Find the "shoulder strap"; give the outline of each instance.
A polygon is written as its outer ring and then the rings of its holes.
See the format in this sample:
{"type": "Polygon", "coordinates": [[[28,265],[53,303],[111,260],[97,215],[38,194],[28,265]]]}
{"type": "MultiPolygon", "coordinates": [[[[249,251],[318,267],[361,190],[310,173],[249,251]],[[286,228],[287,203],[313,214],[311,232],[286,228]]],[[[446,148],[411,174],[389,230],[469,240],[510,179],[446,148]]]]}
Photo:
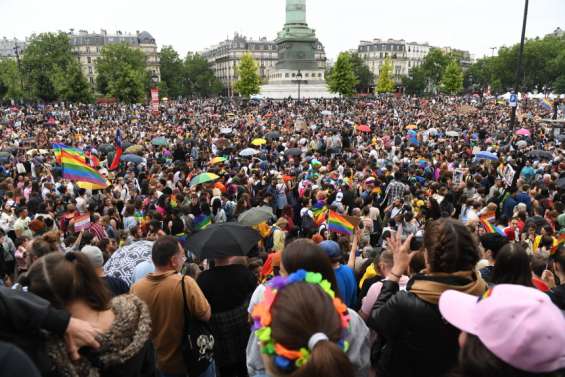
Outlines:
{"type": "Polygon", "coordinates": [[[181,280],[181,287],[183,299],[183,314],[185,323],[185,327],[187,325],[191,318],[191,316],[187,306],[186,290],[184,282],[185,280],[185,274],[183,274],[181,280]]]}

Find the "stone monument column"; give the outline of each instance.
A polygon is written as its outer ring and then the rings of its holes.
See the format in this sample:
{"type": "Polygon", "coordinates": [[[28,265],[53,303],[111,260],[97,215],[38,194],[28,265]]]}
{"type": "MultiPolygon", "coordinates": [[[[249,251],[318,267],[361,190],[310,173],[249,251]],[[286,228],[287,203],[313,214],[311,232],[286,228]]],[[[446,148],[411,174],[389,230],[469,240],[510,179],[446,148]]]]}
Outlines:
{"type": "Polygon", "coordinates": [[[306,25],[306,0],[286,0],[286,25],[293,24],[299,24],[306,25]]]}

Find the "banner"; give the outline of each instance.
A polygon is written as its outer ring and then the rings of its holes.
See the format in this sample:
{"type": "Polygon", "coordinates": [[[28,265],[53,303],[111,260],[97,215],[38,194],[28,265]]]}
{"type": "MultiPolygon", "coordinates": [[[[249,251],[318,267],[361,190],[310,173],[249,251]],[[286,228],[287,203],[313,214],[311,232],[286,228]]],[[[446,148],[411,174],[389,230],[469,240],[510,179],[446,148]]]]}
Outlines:
{"type": "Polygon", "coordinates": [[[153,88],[151,88],[151,109],[153,113],[158,113],[159,111],[159,89],[155,87],[153,88]]]}
{"type": "Polygon", "coordinates": [[[87,213],[77,217],[75,220],[74,227],[76,232],[80,232],[80,231],[88,229],[90,226],[90,215],[87,213]]]}

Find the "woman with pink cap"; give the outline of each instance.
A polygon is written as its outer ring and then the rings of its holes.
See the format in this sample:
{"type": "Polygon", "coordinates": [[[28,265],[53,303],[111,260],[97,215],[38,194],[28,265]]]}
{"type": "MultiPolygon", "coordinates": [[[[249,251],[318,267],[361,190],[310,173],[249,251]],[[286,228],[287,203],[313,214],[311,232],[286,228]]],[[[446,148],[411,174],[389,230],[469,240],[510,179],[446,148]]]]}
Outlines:
{"type": "Polygon", "coordinates": [[[460,352],[459,357],[458,375],[466,377],[481,377],[485,376],[496,377],[553,377],[563,376],[565,371],[565,318],[560,310],[553,304],[548,295],[533,288],[508,284],[502,284],[488,290],[478,301],[475,296],[452,290],[445,291],[440,297],[439,308],[442,315],[448,322],[462,331],[459,337],[460,352]]]}

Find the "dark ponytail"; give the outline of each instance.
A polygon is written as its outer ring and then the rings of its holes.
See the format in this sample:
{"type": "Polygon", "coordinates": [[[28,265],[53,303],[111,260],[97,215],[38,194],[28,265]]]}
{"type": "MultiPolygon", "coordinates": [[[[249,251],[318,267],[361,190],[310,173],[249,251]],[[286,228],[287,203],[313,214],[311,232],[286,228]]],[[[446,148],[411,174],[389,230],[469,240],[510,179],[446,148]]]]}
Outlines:
{"type": "Polygon", "coordinates": [[[315,346],[307,363],[302,367],[296,370],[295,373],[291,374],[292,377],[319,377],[334,376],[345,377],[354,376],[354,370],[352,365],[346,354],[343,351],[336,343],[329,341],[321,341],[315,346]]]}

